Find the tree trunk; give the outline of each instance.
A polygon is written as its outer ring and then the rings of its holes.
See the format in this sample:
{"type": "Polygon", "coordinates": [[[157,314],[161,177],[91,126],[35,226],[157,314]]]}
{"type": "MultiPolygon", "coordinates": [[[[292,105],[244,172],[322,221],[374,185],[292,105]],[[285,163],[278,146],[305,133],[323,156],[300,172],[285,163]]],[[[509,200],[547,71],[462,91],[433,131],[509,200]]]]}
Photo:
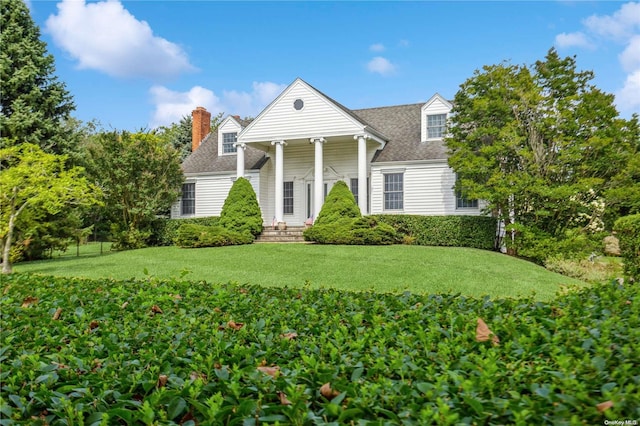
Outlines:
{"type": "Polygon", "coordinates": [[[10,259],[10,252],[12,241],[13,234],[15,223],[15,216],[17,215],[11,214],[9,220],[9,225],[7,235],[4,241],[3,251],[2,274],[12,274],[12,267],[10,259]]]}

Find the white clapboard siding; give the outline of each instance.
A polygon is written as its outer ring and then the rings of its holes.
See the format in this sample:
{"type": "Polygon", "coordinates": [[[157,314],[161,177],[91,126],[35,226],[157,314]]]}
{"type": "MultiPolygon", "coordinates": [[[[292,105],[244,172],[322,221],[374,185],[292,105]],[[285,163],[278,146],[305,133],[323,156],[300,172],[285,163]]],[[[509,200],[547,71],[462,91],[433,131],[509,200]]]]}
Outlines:
{"type": "MultiPolygon", "coordinates": [[[[235,171],[227,174],[207,175],[195,177],[196,206],[194,215],[185,216],[181,216],[180,199],[172,206],[171,218],[219,216],[229,191],[236,177],[235,171]]],[[[248,173],[244,176],[250,181],[259,201],[260,197],[260,175],[257,173],[248,173]]]]}
{"type": "Polygon", "coordinates": [[[429,163],[414,163],[398,165],[372,165],[371,174],[372,197],[371,204],[371,210],[373,214],[387,213],[425,215],[480,215],[480,208],[473,208],[457,209],[455,192],[453,188],[455,181],[455,174],[445,162],[433,162],[429,163]],[[384,173],[404,173],[403,182],[403,201],[404,207],[402,211],[384,211],[384,173]]]}
{"type": "Polygon", "coordinates": [[[325,137],[343,135],[352,135],[363,131],[364,126],[301,80],[296,80],[239,135],[239,139],[243,142],[269,141],[279,139],[300,139],[315,136],[325,137]],[[300,98],[304,103],[304,107],[300,110],[294,109],[294,102],[300,98]]]}

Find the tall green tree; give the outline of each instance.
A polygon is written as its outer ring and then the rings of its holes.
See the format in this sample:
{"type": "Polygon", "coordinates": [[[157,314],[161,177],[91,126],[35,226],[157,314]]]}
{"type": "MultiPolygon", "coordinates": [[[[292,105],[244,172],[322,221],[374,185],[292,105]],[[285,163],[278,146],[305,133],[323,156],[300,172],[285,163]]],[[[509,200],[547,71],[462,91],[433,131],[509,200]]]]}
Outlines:
{"type": "Polygon", "coordinates": [[[73,126],[65,125],[75,107],[71,96],[64,85],[55,75],[54,57],[47,52],[46,43],[40,40],[40,31],[33,21],[28,9],[22,0],[0,0],[1,17],[0,26],[0,95],[0,147],[8,146],[13,143],[22,143],[27,142],[39,145],[47,152],[61,154],[65,154],[74,149],[73,126]]]}
{"type": "Polygon", "coordinates": [[[66,210],[73,206],[88,206],[98,203],[96,196],[98,190],[82,176],[83,170],[79,167],[65,168],[66,157],[45,152],[35,144],[26,143],[5,148],[0,148],[0,161],[3,166],[0,172],[0,238],[2,242],[2,273],[12,273],[11,254],[15,231],[23,224],[37,220],[46,214],[57,214],[66,210]]]}
{"type": "Polygon", "coordinates": [[[111,224],[115,247],[119,249],[136,248],[145,246],[151,236],[153,224],[158,214],[166,214],[177,199],[184,179],[180,164],[179,152],[167,144],[157,135],[150,133],[134,133],[113,131],[95,135],[86,145],[87,154],[86,167],[90,177],[104,192],[104,205],[99,216],[111,224]]]}
{"type": "Polygon", "coordinates": [[[449,164],[458,174],[458,189],[468,198],[479,198],[487,201],[487,208],[511,226],[514,250],[523,249],[527,242],[526,234],[559,239],[570,229],[595,230],[601,228],[605,193],[613,178],[627,162],[631,143],[626,121],[619,118],[613,102],[614,98],[591,84],[593,72],[576,70],[575,58],[562,58],[552,48],[544,59],[531,66],[504,64],[486,66],[462,84],[454,99],[449,136],[446,140],[449,151],[449,164]]]}

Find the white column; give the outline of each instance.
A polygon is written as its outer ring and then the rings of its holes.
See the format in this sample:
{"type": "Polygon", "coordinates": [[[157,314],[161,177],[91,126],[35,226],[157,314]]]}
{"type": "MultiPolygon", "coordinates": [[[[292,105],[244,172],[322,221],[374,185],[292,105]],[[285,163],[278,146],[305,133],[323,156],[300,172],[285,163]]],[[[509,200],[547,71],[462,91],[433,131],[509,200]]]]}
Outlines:
{"type": "Polygon", "coordinates": [[[362,215],[367,214],[368,201],[367,192],[367,180],[366,141],[369,137],[368,135],[362,134],[360,135],[355,135],[354,137],[358,142],[358,205],[362,215]]]}
{"type": "Polygon", "coordinates": [[[283,191],[284,175],[283,152],[283,147],[287,142],[280,140],[278,141],[272,141],[271,144],[275,146],[275,219],[276,223],[283,222],[283,191]]]}
{"type": "Polygon", "coordinates": [[[244,152],[245,154],[246,144],[244,143],[235,143],[234,146],[236,147],[237,157],[237,178],[244,177],[245,167],[244,152]]]}
{"type": "Polygon", "coordinates": [[[316,220],[322,207],[324,196],[324,182],[323,175],[324,177],[323,154],[323,144],[326,139],[319,137],[321,138],[313,138],[309,141],[315,145],[314,183],[314,192],[313,215],[314,221],[316,220]]]}

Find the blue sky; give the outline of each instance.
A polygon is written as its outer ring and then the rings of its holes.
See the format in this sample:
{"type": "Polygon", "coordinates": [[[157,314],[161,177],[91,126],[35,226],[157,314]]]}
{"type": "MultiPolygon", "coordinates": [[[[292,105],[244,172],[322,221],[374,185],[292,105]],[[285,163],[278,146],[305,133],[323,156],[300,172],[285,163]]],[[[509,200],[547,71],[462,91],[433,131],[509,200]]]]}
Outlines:
{"type": "Polygon", "coordinates": [[[199,105],[213,112],[255,116],[298,76],[351,109],[427,101],[436,92],[451,99],[460,86],[476,69],[505,60],[528,65],[543,57],[554,45],[563,56],[577,55],[578,68],[595,71],[595,84],[604,91],[616,94],[616,104],[624,117],[640,111],[640,3],[571,1],[507,2],[266,2],[69,0],[55,1],[31,0],[28,4],[50,52],[56,57],[56,73],[67,85],[77,104],[76,116],[84,121],[96,119],[106,128],[134,130],[173,123],[199,105]]]}

